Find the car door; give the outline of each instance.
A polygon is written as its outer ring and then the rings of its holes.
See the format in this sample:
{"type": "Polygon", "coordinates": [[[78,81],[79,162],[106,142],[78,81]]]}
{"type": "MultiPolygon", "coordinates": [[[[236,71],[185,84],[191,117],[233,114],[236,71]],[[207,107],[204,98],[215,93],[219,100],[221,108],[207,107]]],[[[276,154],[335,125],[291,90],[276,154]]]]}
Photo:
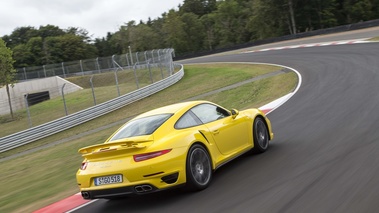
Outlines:
{"type": "Polygon", "coordinates": [[[231,115],[230,112],[218,106],[209,103],[199,105],[191,109],[191,110],[202,122],[209,130],[220,152],[224,155],[229,155],[244,148],[248,146],[249,142],[249,134],[247,119],[243,116],[238,116],[234,119],[231,115]]]}

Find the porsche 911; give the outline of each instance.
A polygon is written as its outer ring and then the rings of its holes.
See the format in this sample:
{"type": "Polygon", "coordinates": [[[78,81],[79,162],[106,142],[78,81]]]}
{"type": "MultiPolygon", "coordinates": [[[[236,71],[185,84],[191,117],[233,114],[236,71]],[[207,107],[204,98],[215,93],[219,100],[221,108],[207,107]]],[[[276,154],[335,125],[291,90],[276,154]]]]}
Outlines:
{"type": "Polygon", "coordinates": [[[103,143],[82,148],[78,151],[84,159],[76,175],[78,185],[84,199],[94,199],[103,198],[110,199],[130,195],[140,195],[159,191],[179,186],[183,186],[189,190],[194,191],[203,190],[209,186],[214,171],[226,163],[247,152],[262,153],[268,149],[269,142],[274,137],[270,121],[263,112],[258,109],[249,109],[239,111],[235,109],[228,110],[214,103],[206,101],[191,101],[171,105],[152,110],[136,117],[127,122],[116,131],[103,143]]]}

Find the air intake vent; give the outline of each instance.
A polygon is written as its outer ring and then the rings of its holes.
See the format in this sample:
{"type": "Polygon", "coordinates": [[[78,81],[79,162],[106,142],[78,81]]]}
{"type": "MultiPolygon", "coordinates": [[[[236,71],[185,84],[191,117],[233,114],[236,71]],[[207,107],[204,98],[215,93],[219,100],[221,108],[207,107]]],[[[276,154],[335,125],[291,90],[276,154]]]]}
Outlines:
{"type": "Polygon", "coordinates": [[[171,184],[176,182],[178,178],[178,174],[180,173],[173,173],[175,174],[168,175],[161,178],[162,181],[168,184],[171,184]]]}

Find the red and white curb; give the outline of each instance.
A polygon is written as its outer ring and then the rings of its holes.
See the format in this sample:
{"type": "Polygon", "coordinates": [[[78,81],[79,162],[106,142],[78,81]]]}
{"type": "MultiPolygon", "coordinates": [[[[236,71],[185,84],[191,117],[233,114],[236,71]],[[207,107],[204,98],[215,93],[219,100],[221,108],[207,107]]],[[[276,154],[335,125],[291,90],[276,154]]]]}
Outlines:
{"type": "Polygon", "coordinates": [[[245,53],[262,52],[274,50],[292,49],[301,48],[314,47],[323,46],[340,45],[351,44],[364,43],[368,43],[372,41],[365,41],[369,38],[361,38],[363,39],[346,40],[340,41],[336,41],[319,43],[315,43],[298,45],[287,46],[270,48],[263,49],[250,51],[242,52],[245,53]]]}
{"type": "Polygon", "coordinates": [[[291,98],[294,93],[290,93],[286,95],[267,104],[261,107],[258,108],[266,114],[268,114],[274,110],[279,106],[283,104],[288,100],[291,98]]]}
{"type": "Polygon", "coordinates": [[[81,195],[81,193],[77,193],[77,194],[71,196],[55,203],[33,212],[34,213],[61,213],[65,212],[67,213],[72,212],[85,206],[90,204],[91,203],[97,201],[95,200],[84,200],[81,195]]]}

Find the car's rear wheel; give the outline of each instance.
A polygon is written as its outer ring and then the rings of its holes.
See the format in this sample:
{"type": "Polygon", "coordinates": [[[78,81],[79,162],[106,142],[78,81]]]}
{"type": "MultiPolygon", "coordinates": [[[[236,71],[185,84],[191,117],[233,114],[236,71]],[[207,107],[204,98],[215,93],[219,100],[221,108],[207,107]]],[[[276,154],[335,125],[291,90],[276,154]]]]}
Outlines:
{"type": "Polygon", "coordinates": [[[261,117],[257,117],[254,121],[253,127],[254,147],[253,151],[258,153],[262,153],[266,151],[267,150],[269,145],[269,141],[268,132],[266,124],[262,118],[261,117]]]}
{"type": "Polygon", "coordinates": [[[198,144],[194,144],[190,149],[188,153],[186,165],[186,177],[187,179],[186,188],[191,191],[197,191],[202,190],[208,187],[210,183],[212,176],[212,170],[211,161],[208,153],[203,146],[198,144]]]}

